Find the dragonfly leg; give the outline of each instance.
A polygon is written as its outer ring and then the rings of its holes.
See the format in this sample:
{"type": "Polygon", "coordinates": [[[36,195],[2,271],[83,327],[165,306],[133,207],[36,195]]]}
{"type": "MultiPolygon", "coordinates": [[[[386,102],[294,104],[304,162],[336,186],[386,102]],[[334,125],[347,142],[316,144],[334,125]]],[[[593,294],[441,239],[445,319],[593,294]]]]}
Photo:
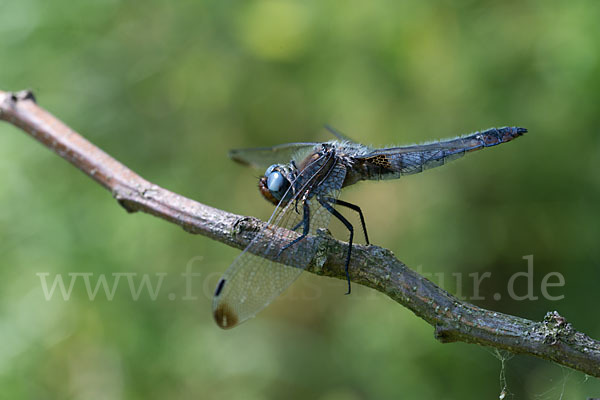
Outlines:
{"type": "Polygon", "coordinates": [[[298,228],[304,224],[305,224],[304,217],[300,222],[291,229],[292,231],[296,231],[298,228]]]}
{"type": "Polygon", "coordinates": [[[303,210],[303,217],[299,224],[298,224],[291,230],[295,231],[300,225],[303,225],[303,233],[297,238],[280,249],[277,255],[277,257],[281,256],[282,252],[297,243],[303,239],[309,234],[310,226],[310,209],[308,201],[305,200],[303,210]]]}
{"type": "MultiPolygon", "coordinates": [[[[328,202],[328,198],[319,198],[318,200],[321,205],[334,216],[340,220],[346,227],[350,232],[348,244],[348,252],[345,265],[345,272],[348,285],[348,290],[346,294],[351,294],[351,286],[349,274],[349,264],[351,255],[353,239],[354,231],[353,225],[342,215],[328,202]]],[[[339,199],[337,202],[339,203],[339,199]]]]}
{"type": "MultiPolygon", "coordinates": [[[[301,214],[300,213],[298,209],[298,204],[300,200],[298,197],[295,201],[294,207],[297,214],[301,214]]],[[[300,225],[303,221],[302,221],[296,226],[299,227],[300,225]]],[[[294,231],[298,228],[296,228],[292,230],[294,230],[294,231]]]]}
{"type": "Polygon", "coordinates": [[[341,200],[329,197],[328,196],[325,200],[331,203],[346,207],[351,209],[355,211],[359,214],[363,231],[365,237],[366,243],[368,246],[370,244],[367,232],[364,216],[360,207],[354,204],[341,200]]]}

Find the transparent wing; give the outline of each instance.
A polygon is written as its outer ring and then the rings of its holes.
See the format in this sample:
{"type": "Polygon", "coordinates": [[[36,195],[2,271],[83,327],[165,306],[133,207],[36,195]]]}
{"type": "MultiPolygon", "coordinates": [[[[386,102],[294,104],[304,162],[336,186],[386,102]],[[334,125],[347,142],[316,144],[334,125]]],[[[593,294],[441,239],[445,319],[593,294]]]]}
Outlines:
{"type": "Polygon", "coordinates": [[[301,273],[313,257],[318,247],[316,232],[320,228],[327,228],[332,215],[318,203],[316,195],[337,198],[345,176],[345,169],[341,166],[334,166],[327,179],[320,184],[314,197],[308,201],[310,230],[310,239],[306,238],[281,251],[283,247],[299,237],[303,229],[301,222],[304,214],[304,204],[300,200],[296,206],[295,198],[284,206],[280,204],[273,213],[267,225],[235,260],[220,280],[213,299],[213,315],[220,328],[229,329],[252,317],[269,304],[287,288],[301,273]],[[298,225],[297,231],[291,230],[298,225]]]}
{"type": "Polygon", "coordinates": [[[352,143],[358,143],[339,131],[327,124],[323,127],[341,141],[346,141],[352,143]]]}
{"type": "Polygon", "coordinates": [[[314,148],[318,143],[301,142],[303,143],[293,143],[283,144],[271,147],[266,147],[243,149],[234,149],[229,152],[229,156],[235,161],[242,164],[252,166],[258,168],[266,168],[269,166],[274,164],[287,163],[293,158],[294,154],[300,152],[314,148]]]}
{"type": "Polygon", "coordinates": [[[494,128],[481,132],[477,132],[466,136],[425,144],[375,150],[368,154],[355,158],[363,167],[366,175],[365,179],[388,179],[421,172],[425,170],[440,166],[459,158],[470,152],[508,142],[526,133],[527,129],[514,127],[494,128]]]}

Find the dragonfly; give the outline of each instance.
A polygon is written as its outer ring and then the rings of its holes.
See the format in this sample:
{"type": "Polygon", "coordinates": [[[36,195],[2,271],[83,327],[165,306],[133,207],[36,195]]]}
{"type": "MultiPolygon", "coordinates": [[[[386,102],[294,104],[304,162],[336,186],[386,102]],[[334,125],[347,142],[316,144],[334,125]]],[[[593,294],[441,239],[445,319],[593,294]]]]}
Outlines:
{"type": "Polygon", "coordinates": [[[269,220],[227,270],[218,282],[213,299],[213,316],[218,326],[224,329],[232,328],[253,317],[268,305],[296,280],[314,257],[319,246],[315,240],[318,230],[327,228],[332,218],[339,220],[349,232],[345,268],[348,295],[351,291],[349,268],[354,237],[354,226],[339,210],[345,208],[358,214],[367,246],[369,242],[364,216],[360,207],[338,198],[342,189],[363,180],[385,180],[418,173],[443,165],[468,153],[508,142],[526,133],[528,129],[517,127],[493,128],[454,138],[422,144],[385,148],[373,148],[356,142],[330,127],[325,126],[337,139],[319,143],[308,142],[283,144],[272,147],[232,150],[229,155],[234,161],[258,168],[267,168],[258,181],[259,192],[276,207],[269,220]]]}

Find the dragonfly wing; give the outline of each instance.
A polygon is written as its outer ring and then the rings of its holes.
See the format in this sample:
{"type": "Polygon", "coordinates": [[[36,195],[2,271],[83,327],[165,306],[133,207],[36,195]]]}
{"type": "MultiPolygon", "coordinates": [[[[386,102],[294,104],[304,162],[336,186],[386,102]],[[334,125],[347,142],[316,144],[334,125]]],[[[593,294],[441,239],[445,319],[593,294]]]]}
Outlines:
{"type": "Polygon", "coordinates": [[[358,143],[339,131],[327,124],[323,127],[341,141],[346,141],[352,143],[358,143]]]}
{"type": "MultiPolygon", "coordinates": [[[[280,204],[275,210],[266,227],[259,232],[248,246],[236,259],[225,273],[219,282],[213,300],[213,315],[220,328],[229,329],[252,317],[269,304],[293,283],[313,258],[318,247],[317,229],[328,227],[331,214],[319,204],[316,198],[308,200],[309,213],[310,239],[306,238],[281,251],[285,245],[300,237],[300,233],[291,230],[298,225],[298,231],[302,232],[303,204],[300,199],[297,205],[294,198],[284,206],[280,204]]],[[[329,175],[327,181],[320,185],[319,194],[337,198],[345,176],[341,167],[337,172],[329,175]]]]}
{"type": "Polygon", "coordinates": [[[234,149],[229,152],[229,156],[236,162],[258,168],[266,168],[271,165],[275,164],[286,163],[293,159],[296,153],[307,151],[318,145],[318,143],[302,142],[298,143],[293,143],[283,144],[271,147],[266,147],[243,149],[234,149]]]}
{"type": "Polygon", "coordinates": [[[433,143],[375,150],[368,154],[356,158],[364,172],[364,179],[389,179],[398,178],[403,175],[419,173],[425,170],[440,166],[459,158],[470,152],[508,142],[526,133],[527,129],[514,127],[505,127],[503,128],[495,128],[465,136],[433,143]]]}

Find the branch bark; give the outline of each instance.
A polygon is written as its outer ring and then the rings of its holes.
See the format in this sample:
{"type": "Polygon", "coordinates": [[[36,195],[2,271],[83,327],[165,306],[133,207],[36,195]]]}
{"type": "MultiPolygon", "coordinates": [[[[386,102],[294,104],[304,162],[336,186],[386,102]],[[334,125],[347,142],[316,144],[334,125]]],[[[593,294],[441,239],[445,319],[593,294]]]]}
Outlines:
{"type": "MultiPolygon", "coordinates": [[[[528,354],[563,365],[596,377],[600,377],[600,342],[576,330],[557,311],[547,313],[543,321],[538,322],[481,308],[457,298],[407,267],[388,250],[375,246],[354,245],[350,267],[350,276],[352,281],[380,291],[412,311],[435,328],[435,337],[443,343],[460,341],[503,349],[518,354],[528,354]]],[[[200,234],[239,249],[245,248],[265,223],[255,218],[237,215],[205,205],[167,190],[147,181],[95,146],[38,105],[30,90],[14,93],[0,91],[0,118],[18,127],[82,171],[111,192],[114,198],[129,212],[141,211],[179,225],[189,233],[200,234]]],[[[344,262],[348,245],[321,232],[319,250],[307,270],[316,274],[345,279],[344,262]]]]}

